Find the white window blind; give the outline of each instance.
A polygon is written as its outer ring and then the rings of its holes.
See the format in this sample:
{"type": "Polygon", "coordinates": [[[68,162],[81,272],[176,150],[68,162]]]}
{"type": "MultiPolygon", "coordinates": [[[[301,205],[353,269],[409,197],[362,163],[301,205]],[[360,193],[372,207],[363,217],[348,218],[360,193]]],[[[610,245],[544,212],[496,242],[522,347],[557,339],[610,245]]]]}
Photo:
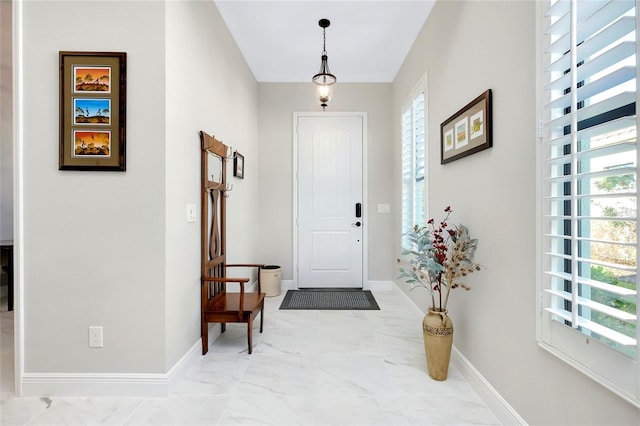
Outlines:
{"type": "MultiPolygon", "coordinates": [[[[408,232],[416,225],[424,225],[425,213],[425,105],[425,96],[424,83],[422,81],[403,109],[402,116],[402,180],[403,184],[402,197],[402,235],[408,232]]],[[[408,248],[409,242],[403,235],[402,247],[408,248]]]]}
{"type": "Polygon", "coordinates": [[[634,403],[640,404],[640,372],[638,368],[637,291],[637,195],[636,88],[637,82],[636,3],[632,0],[558,0],[547,3],[542,23],[542,105],[543,133],[541,164],[541,249],[542,269],[539,329],[539,341],[543,346],[634,403]]]}

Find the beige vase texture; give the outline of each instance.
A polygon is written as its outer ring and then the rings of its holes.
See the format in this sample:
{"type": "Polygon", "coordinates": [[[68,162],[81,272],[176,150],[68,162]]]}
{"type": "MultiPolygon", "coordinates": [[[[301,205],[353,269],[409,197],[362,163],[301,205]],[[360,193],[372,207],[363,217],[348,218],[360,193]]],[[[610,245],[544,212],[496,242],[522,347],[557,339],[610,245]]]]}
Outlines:
{"type": "Polygon", "coordinates": [[[448,316],[446,310],[440,311],[429,309],[423,320],[423,332],[424,344],[429,376],[433,379],[439,381],[444,381],[447,377],[451,353],[453,338],[453,325],[451,320],[448,316]]]}

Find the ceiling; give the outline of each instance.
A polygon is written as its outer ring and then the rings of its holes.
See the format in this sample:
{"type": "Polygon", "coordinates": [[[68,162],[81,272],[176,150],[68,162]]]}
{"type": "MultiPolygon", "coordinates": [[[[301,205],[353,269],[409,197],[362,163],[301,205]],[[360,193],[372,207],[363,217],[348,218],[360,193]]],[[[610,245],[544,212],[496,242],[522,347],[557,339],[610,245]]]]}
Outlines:
{"type": "Polygon", "coordinates": [[[392,82],[436,0],[346,0],[340,1],[290,0],[286,1],[264,0],[214,0],[219,10],[255,77],[260,82],[310,82],[312,76],[319,71],[322,48],[322,29],[317,22],[324,17],[332,22],[326,30],[326,46],[330,71],[336,75],[338,82],[392,82]]]}

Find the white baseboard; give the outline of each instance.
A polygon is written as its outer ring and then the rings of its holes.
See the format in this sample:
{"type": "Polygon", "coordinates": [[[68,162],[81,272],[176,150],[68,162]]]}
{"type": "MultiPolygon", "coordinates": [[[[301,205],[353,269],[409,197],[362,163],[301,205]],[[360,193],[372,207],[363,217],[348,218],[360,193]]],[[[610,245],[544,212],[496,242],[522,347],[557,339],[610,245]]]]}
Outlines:
{"type": "Polygon", "coordinates": [[[364,288],[365,290],[380,291],[390,291],[393,289],[394,283],[391,281],[373,281],[369,280],[365,285],[364,288]]]}
{"type": "MultiPolygon", "coordinates": [[[[483,401],[490,409],[501,423],[505,425],[527,425],[526,422],[468,360],[464,356],[455,346],[452,349],[452,355],[451,362],[461,374],[475,390],[483,401]]],[[[419,313],[424,314],[408,295],[404,292],[393,282],[393,286],[407,298],[419,313]]]]}
{"type": "MultiPolygon", "coordinates": [[[[364,286],[364,290],[387,291],[391,291],[394,285],[393,281],[368,281],[364,286]]],[[[294,284],[293,280],[282,280],[281,284],[282,286],[282,290],[285,291],[290,289],[295,290],[299,289],[294,284]]]]}
{"type": "Polygon", "coordinates": [[[167,396],[168,379],[166,374],[126,374],[104,373],[24,373],[22,379],[22,396],[91,396],[162,397],[167,396]]]}
{"type": "Polygon", "coordinates": [[[200,337],[196,342],[174,365],[167,373],[168,378],[167,393],[170,393],[175,384],[184,378],[189,369],[202,357],[202,340],[200,337]]]}
{"type": "Polygon", "coordinates": [[[281,290],[285,292],[290,289],[292,290],[296,290],[297,288],[298,287],[294,286],[293,280],[282,280],[281,283],[281,290]]]}
{"type": "Polygon", "coordinates": [[[516,412],[513,408],[464,356],[457,348],[453,347],[451,362],[474,389],[502,424],[507,425],[527,425],[526,421],[516,412]]]}
{"type": "Polygon", "coordinates": [[[166,374],[108,373],[24,373],[22,377],[22,396],[115,396],[138,397],[164,397],[168,395],[171,384],[182,378],[190,366],[200,357],[201,339],[197,341],[166,374]]]}

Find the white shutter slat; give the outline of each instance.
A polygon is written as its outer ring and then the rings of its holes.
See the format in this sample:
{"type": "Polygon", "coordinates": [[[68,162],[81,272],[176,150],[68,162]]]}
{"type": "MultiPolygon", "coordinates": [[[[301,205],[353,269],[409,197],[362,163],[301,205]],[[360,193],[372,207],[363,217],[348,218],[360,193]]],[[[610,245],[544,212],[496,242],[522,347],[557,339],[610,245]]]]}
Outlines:
{"type": "MultiPolygon", "coordinates": [[[[587,128],[579,131],[577,136],[579,140],[590,138],[594,136],[618,131],[627,128],[634,127],[636,122],[635,117],[631,116],[627,116],[598,125],[587,128]]],[[[546,141],[545,144],[552,146],[561,146],[570,143],[571,139],[571,135],[566,135],[546,141]]]]}
{"type": "MultiPolygon", "coordinates": [[[[632,322],[636,322],[636,315],[630,314],[612,307],[595,302],[589,299],[578,296],[576,300],[579,305],[587,307],[587,308],[596,310],[605,314],[623,321],[632,322]]],[[[549,289],[544,292],[563,299],[569,301],[573,300],[571,293],[564,291],[549,289]]]]}
{"type": "Polygon", "coordinates": [[[597,260],[592,258],[585,258],[577,257],[576,260],[580,263],[590,264],[619,270],[631,273],[635,273],[636,268],[628,265],[619,264],[597,260]]]}
{"type": "MultiPolygon", "coordinates": [[[[577,62],[579,63],[630,33],[635,29],[635,19],[631,16],[624,16],[611,25],[589,39],[579,46],[577,50],[577,62]]],[[[570,68],[570,55],[562,55],[546,67],[544,71],[551,72],[563,72],[570,68]]],[[[557,53],[563,53],[568,50],[565,50],[557,53]]]]}
{"type": "MultiPolygon", "coordinates": [[[[634,339],[593,322],[582,318],[578,318],[578,325],[584,328],[609,339],[624,346],[635,346],[638,342],[634,339]]],[[[545,308],[546,311],[567,321],[572,322],[573,320],[571,313],[567,311],[553,308],[545,308]]]]}
{"type": "MultiPolygon", "coordinates": [[[[636,221],[636,217],[615,217],[588,215],[578,216],[575,218],[582,221],[594,221],[613,222],[611,221],[620,222],[632,222],[636,221]]],[[[627,269],[626,266],[623,268],[627,269]]],[[[634,269],[636,268],[630,267],[634,269]]]]}
{"type": "Polygon", "coordinates": [[[591,37],[578,46],[577,51],[577,62],[579,63],[585,60],[589,57],[609,46],[616,43],[621,39],[630,33],[635,30],[635,18],[632,16],[624,16],[600,32],[591,37]]]}
{"type": "MultiPolygon", "coordinates": [[[[604,193],[584,194],[574,196],[568,195],[555,194],[543,197],[543,200],[553,204],[551,204],[557,208],[563,208],[558,203],[570,201],[574,198],[579,201],[585,199],[600,199],[605,200],[609,199],[612,200],[617,198],[620,199],[627,199],[631,197],[635,201],[636,193],[630,193],[610,194],[602,192],[604,193]]],[[[635,221],[636,219],[634,211],[634,217],[617,217],[614,219],[622,221],[626,220],[635,221]]],[[[554,215],[555,214],[544,215],[550,218],[564,217],[562,214],[554,215]]],[[[591,215],[589,216],[579,216],[582,217],[588,217],[596,219],[602,219],[602,217],[591,215]]],[[[563,184],[569,182],[569,180],[563,180],[556,183],[563,184]]]]}
{"type": "Polygon", "coordinates": [[[570,155],[559,155],[561,156],[554,157],[550,157],[546,159],[545,160],[546,163],[553,165],[559,165],[564,164],[569,162],[571,158],[570,155]]]}
{"type": "MultiPolygon", "coordinates": [[[[636,268],[626,265],[617,264],[609,262],[599,261],[594,259],[582,258],[576,258],[577,261],[587,264],[591,264],[619,270],[624,271],[630,273],[634,273],[636,270],[636,268]]],[[[575,259],[571,255],[555,252],[545,252],[544,254],[552,258],[560,258],[570,260],[575,259]]]]}
{"type": "Polygon", "coordinates": [[[587,1],[581,2],[578,9],[579,13],[583,10],[587,14],[600,4],[606,3],[581,22],[580,15],[578,19],[577,35],[578,43],[584,42],[600,30],[619,18],[636,6],[634,0],[616,0],[614,1],[601,2],[587,1]]]}
{"type": "Polygon", "coordinates": [[[568,33],[570,20],[569,7],[565,8],[562,8],[562,10],[558,10],[556,14],[549,15],[556,20],[549,26],[545,32],[546,35],[555,36],[559,36],[561,37],[568,33]]]}
{"type": "Polygon", "coordinates": [[[570,9],[570,2],[566,0],[559,0],[549,7],[546,12],[544,16],[551,17],[556,17],[563,16],[569,13],[570,9]]]}
{"type": "MultiPolygon", "coordinates": [[[[591,179],[604,178],[629,174],[635,174],[635,166],[633,167],[625,167],[615,168],[591,172],[587,172],[579,174],[573,174],[577,176],[577,180],[586,183],[591,179]]],[[[545,178],[544,181],[554,184],[557,184],[571,181],[571,175],[564,176],[557,176],[545,178]]],[[[577,197],[584,194],[577,194],[573,197],[577,197]]]]}
{"type": "MultiPolygon", "coordinates": [[[[581,102],[593,96],[603,92],[609,88],[617,86],[635,78],[635,67],[623,67],[578,89],[578,102],[581,102]]],[[[545,105],[546,108],[566,108],[570,106],[571,98],[571,93],[562,96],[545,105]]],[[[585,77],[579,78],[582,82],[585,77]]],[[[570,81],[567,78],[566,85],[570,81]]]]}
{"type": "Polygon", "coordinates": [[[600,289],[608,292],[622,296],[629,297],[636,296],[637,292],[631,289],[610,284],[590,279],[579,277],[578,282],[583,285],[587,285],[587,286],[600,289]]]}
{"type": "MultiPolygon", "coordinates": [[[[555,185],[563,183],[566,183],[571,181],[571,175],[564,175],[562,176],[557,176],[549,177],[544,179],[545,183],[555,184],[555,185]]],[[[559,195],[554,195],[554,197],[562,197],[563,199],[567,199],[570,198],[565,196],[559,195]]]]}
{"type": "MultiPolygon", "coordinates": [[[[635,192],[628,192],[610,193],[604,192],[602,193],[591,193],[579,195],[578,194],[575,198],[579,200],[605,200],[622,199],[635,198],[636,194],[635,192]]],[[[616,220],[635,220],[635,213],[634,216],[626,218],[617,216],[613,218],[616,220]]]]}
{"type": "MultiPolygon", "coordinates": [[[[636,291],[629,288],[621,287],[616,285],[605,283],[587,278],[578,277],[578,284],[584,285],[606,291],[610,293],[615,294],[626,297],[634,296],[638,293],[636,291]]],[[[571,276],[570,274],[552,271],[545,271],[545,274],[566,281],[571,281],[571,276]]]]}
{"type": "MultiPolygon", "coordinates": [[[[578,81],[583,81],[615,64],[625,60],[635,54],[635,43],[628,41],[619,44],[615,47],[598,56],[578,67],[578,73],[577,75],[578,81]]],[[[544,88],[547,90],[563,90],[571,85],[571,74],[567,73],[549,84],[544,88]]],[[[552,69],[549,71],[555,71],[562,72],[568,68],[568,55],[565,55],[567,66],[561,69],[552,69]]],[[[565,65],[559,63],[557,65],[565,65]]]]}
{"type": "Polygon", "coordinates": [[[574,176],[577,176],[578,180],[584,181],[594,179],[604,178],[623,175],[628,174],[635,174],[636,169],[634,165],[633,167],[624,167],[607,169],[599,171],[582,173],[578,174],[574,174],[574,176]]]}
{"type": "Polygon", "coordinates": [[[636,246],[637,243],[634,241],[624,242],[608,240],[603,240],[599,239],[589,238],[578,237],[577,240],[582,242],[582,241],[590,243],[595,243],[608,244],[618,246],[623,246],[632,247],[636,246]]]}
{"type": "Polygon", "coordinates": [[[552,258],[558,258],[566,260],[571,260],[571,256],[560,253],[552,252],[545,252],[544,254],[552,258]]]}
{"type": "MultiPolygon", "coordinates": [[[[636,220],[636,217],[630,218],[632,217],[627,218],[623,217],[615,217],[615,218],[603,216],[577,216],[576,219],[602,220],[605,221],[609,220],[613,220],[623,222],[627,221],[631,222],[636,220]]],[[[558,220],[565,219],[571,219],[571,216],[563,215],[559,214],[555,215],[553,214],[544,215],[545,218],[550,219],[558,220]]],[[[569,200],[569,197],[564,197],[564,200],[569,200]]],[[[559,199],[562,197],[558,197],[559,199]]],[[[573,237],[576,238],[578,237],[573,237]]]]}
{"type": "MultiPolygon", "coordinates": [[[[613,97],[581,109],[578,112],[578,122],[585,120],[635,102],[636,96],[635,92],[624,92],[613,97]]],[[[545,126],[554,129],[563,128],[570,124],[570,115],[568,114],[545,123],[545,126]]]]}
{"type": "Polygon", "coordinates": [[[547,53],[557,55],[566,53],[570,48],[570,37],[567,31],[564,35],[559,38],[553,43],[548,46],[546,50],[547,53]]]}
{"type": "MultiPolygon", "coordinates": [[[[635,66],[625,66],[616,70],[586,84],[578,90],[578,102],[581,102],[611,88],[622,84],[635,78],[635,66]]],[[[593,71],[600,71],[598,68],[593,71]]],[[[588,76],[590,79],[591,75],[588,76]]],[[[587,77],[584,78],[586,81],[587,77]]]]}

